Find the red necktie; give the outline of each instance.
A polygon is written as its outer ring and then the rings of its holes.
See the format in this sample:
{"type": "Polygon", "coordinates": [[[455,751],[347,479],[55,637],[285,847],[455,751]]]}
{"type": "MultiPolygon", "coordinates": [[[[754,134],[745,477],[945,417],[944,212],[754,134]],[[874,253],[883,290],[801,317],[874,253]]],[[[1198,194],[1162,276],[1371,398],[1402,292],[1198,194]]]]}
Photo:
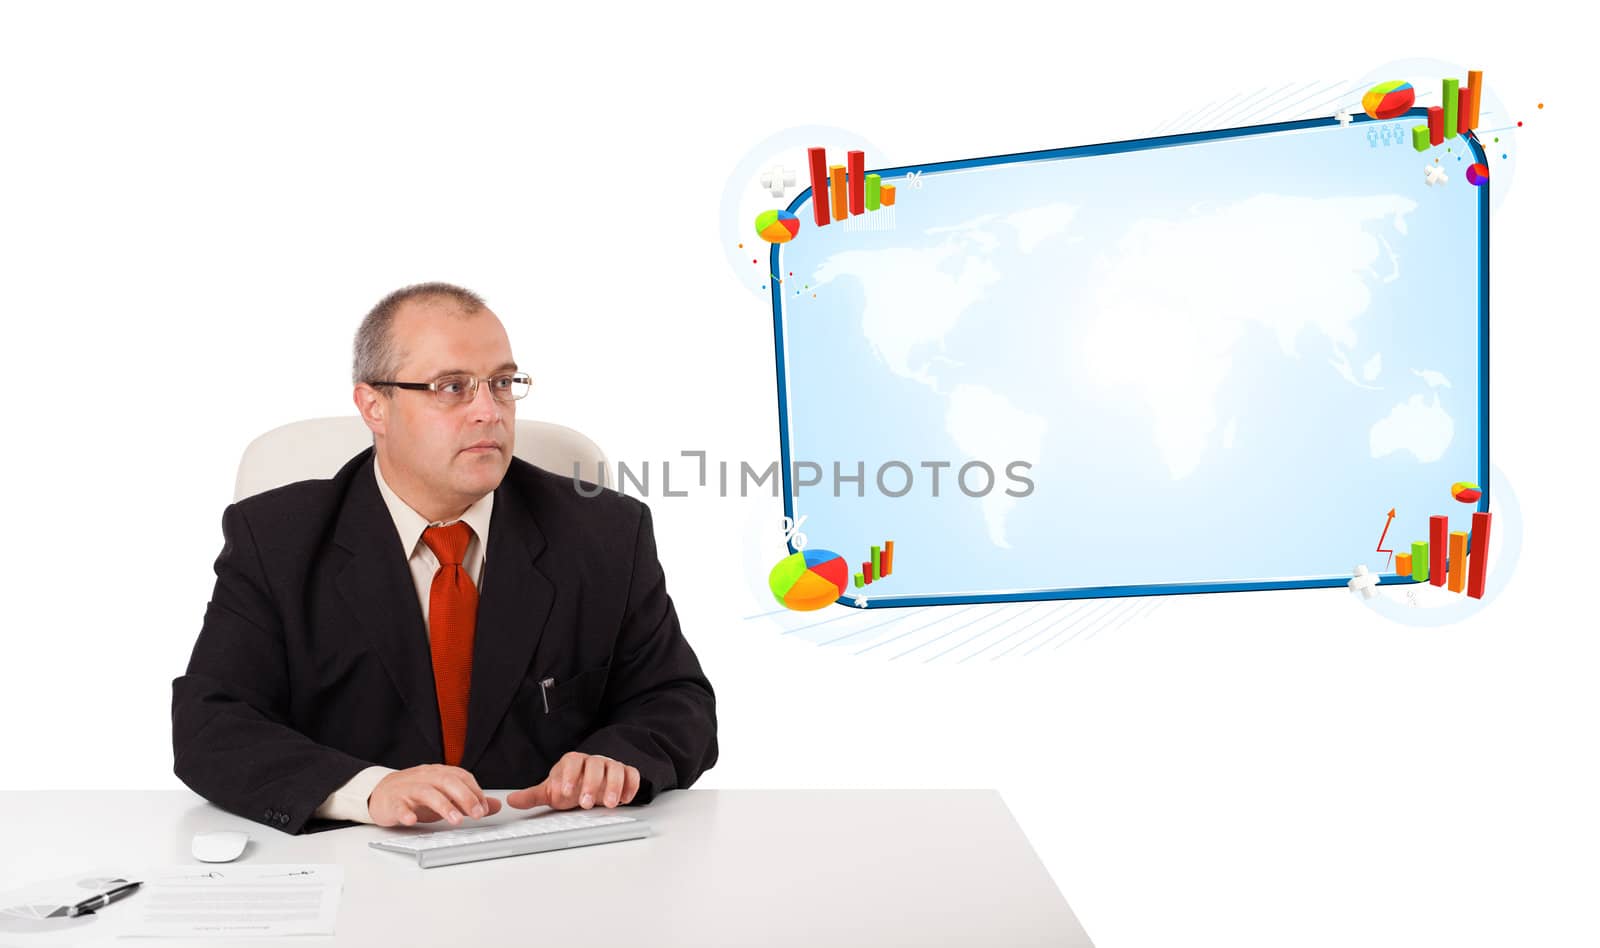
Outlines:
{"type": "Polygon", "coordinates": [[[462,563],[473,530],[464,522],[458,521],[450,525],[424,529],[423,540],[438,558],[440,565],[431,584],[429,622],[430,646],[443,739],[445,764],[459,766],[464,748],[478,592],[462,563]]]}

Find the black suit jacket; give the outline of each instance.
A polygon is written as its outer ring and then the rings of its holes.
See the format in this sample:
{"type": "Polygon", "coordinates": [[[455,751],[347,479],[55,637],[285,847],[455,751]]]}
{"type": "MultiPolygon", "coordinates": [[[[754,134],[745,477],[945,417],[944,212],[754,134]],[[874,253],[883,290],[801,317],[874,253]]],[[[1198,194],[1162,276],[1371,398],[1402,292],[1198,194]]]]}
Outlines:
{"type": "MultiPolygon", "coordinates": [[[[214,566],[218,578],[186,674],[173,681],[174,772],[196,792],[229,811],[291,833],[326,825],[311,816],[328,795],[370,764],[398,768],[442,761],[442,738],[426,630],[409,568],[375,479],[373,448],[351,459],[332,479],[294,483],[233,503],[223,513],[224,546],[214,566]]],[[[463,766],[486,788],[519,788],[541,782],[562,754],[574,750],[607,756],[640,769],[639,804],[668,789],[688,786],[717,760],[714,693],[682,632],[657,557],[649,511],[643,503],[610,490],[584,498],[571,480],[514,459],[495,493],[477,617],[463,766]]]]}

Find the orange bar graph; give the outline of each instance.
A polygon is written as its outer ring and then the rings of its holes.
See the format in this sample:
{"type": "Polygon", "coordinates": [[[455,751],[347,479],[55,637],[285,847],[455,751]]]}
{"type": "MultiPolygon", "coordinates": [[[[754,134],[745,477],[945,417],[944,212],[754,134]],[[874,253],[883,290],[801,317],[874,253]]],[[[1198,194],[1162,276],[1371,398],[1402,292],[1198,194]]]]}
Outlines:
{"type": "Polygon", "coordinates": [[[882,184],[880,188],[880,201],[883,206],[893,206],[895,203],[896,190],[894,186],[889,184],[882,184]]]}
{"type": "Polygon", "coordinates": [[[829,167],[830,177],[830,194],[832,201],[832,218],[837,221],[842,220],[849,216],[846,165],[833,165],[829,167]]]}
{"type": "Polygon", "coordinates": [[[892,573],[893,568],[894,544],[893,540],[886,541],[884,551],[881,557],[881,569],[882,575],[886,577],[892,573]]]}
{"type": "Polygon", "coordinates": [[[1468,128],[1474,129],[1478,128],[1483,78],[1483,72],[1479,70],[1468,71],[1468,79],[1470,91],[1468,128]]]}
{"type": "Polygon", "coordinates": [[[1467,547],[1468,533],[1463,531],[1449,533],[1448,590],[1459,593],[1464,590],[1467,559],[1467,547]]]}
{"type": "Polygon", "coordinates": [[[1402,576],[1410,576],[1412,572],[1412,556],[1408,553],[1397,553],[1395,556],[1395,572],[1402,576]]]}

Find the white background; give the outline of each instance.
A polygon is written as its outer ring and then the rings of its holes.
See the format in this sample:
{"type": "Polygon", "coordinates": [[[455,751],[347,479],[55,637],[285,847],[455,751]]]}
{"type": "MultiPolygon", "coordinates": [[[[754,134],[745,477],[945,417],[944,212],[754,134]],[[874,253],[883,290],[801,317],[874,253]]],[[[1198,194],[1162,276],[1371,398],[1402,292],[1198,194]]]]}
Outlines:
{"type": "Polygon", "coordinates": [[[1112,632],[1028,660],[908,666],[812,644],[747,616],[773,608],[736,553],[777,558],[775,499],[653,499],[660,550],[683,624],[718,692],[722,759],[702,787],[998,787],[1098,946],[1600,944],[1595,620],[1585,593],[1594,569],[1592,388],[1596,78],[1575,24],[1538,5],[1394,4],[1237,9],[1169,2],[1071,13],[990,2],[949,9],[914,3],[687,8],[492,10],[145,4],[7,6],[0,16],[0,249],[6,528],[1,547],[0,788],[173,787],[167,704],[202,618],[237,459],[251,437],[292,419],[350,412],[349,342],[360,315],[387,290],[412,281],[447,278],[484,292],[539,386],[519,413],[583,429],[616,458],[665,459],[695,449],[764,466],[778,452],[770,319],[761,299],[727,267],[719,207],[730,173],[762,141],[793,126],[828,125],[865,137],[899,164],[1140,137],[1165,121],[1262,86],[1359,78],[1386,64],[1423,56],[1486,71],[1495,93],[1525,126],[1513,144],[1516,178],[1493,222],[1493,450],[1524,509],[1525,545],[1518,573],[1487,610],[1456,627],[1418,629],[1383,620],[1341,590],[1178,599],[1112,632]],[[858,38],[830,37],[833,22],[870,22],[858,38]]]}

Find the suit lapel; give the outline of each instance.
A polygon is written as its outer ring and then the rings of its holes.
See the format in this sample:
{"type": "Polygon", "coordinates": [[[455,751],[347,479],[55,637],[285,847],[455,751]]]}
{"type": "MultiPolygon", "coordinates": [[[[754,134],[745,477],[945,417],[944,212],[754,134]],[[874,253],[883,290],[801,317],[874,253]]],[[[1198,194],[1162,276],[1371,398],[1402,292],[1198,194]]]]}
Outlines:
{"type": "Polygon", "coordinates": [[[372,644],[436,760],[443,759],[442,739],[429,645],[416,591],[396,534],[394,522],[379,493],[373,469],[372,449],[368,449],[366,463],[358,465],[335,531],[335,541],[353,555],[336,579],[337,587],[372,644]]]}
{"type": "Polygon", "coordinates": [[[496,491],[476,623],[467,730],[461,766],[470,770],[482,755],[527,672],[554,603],[555,589],[547,577],[536,568],[535,561],[547,545],[522,494],[508,487],[509,473],[496,491]]]}

